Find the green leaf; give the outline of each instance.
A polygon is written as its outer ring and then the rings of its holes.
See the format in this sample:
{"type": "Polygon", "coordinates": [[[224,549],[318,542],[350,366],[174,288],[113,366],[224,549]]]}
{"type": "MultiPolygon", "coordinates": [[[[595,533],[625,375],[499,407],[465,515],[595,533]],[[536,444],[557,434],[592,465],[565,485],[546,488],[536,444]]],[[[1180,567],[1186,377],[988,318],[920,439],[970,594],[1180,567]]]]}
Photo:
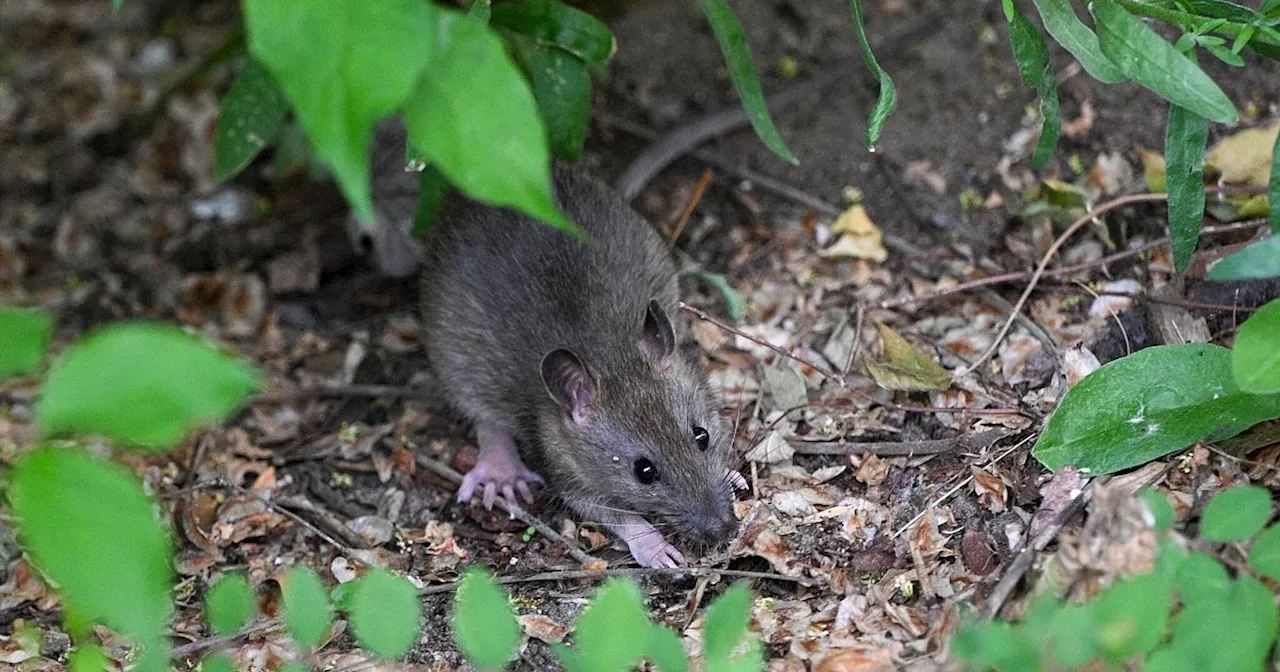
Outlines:
{"type": "Polygon", "coordinates": [[[574,55],[559,49],[536,45],[532,48],[530,68],[534,94],[541,118],[547,131],[550,148],[556,155],[569,160],[576,160],[580,154],[586,139],[592,100],[592,83],[585,64],[574,55]]]}
{"type": "Polygon", "coordinates": [[[606,24],[590,14],[558,0],[523,0],[519,2],[501,4],[492,10],[492,23],[531,37],[540,45],[553,47],[574,56],[578,60],[597,67],[605,65],[616,50],[616,41],[612,32],[606,24]]]}
{"type": "Polygon", "coordinates": [[[298,565],[291,568],[285,575],[281,583],[282,591],[282,611],[281,615],[287,630],[296,642],[310,648],[316,648],[329,633],[332,624],[333,610],[321,578],[307,566],[298,565]]]}
{"type": "Polygon", "coordinates": [[[1223,281],[1272,278],[1280,277],[1280,235],[1272,235],[1224,258],[1210,267],[1207,275],[1210,280],[1223,281]]]}
{"type": "Polygon", "coordinates": [[[422,171],[420,180],[418,206],[415,216],[413,235],[420,238],[425,237],[432,224],[436,221],[439,211],[452,189],[446,178],[434,164],[428,164],[422,171]]]}
{"type": "Polygon", "coordinates": [[[248,58],[222,101],[214,142],[214,176],[218,181],[226,180],[239,172],[251,162],[258,153],[278,135],[288,113],[288,103],[278,85],[256,59],[248,58]]]}
{"type": "Polygon", "coordinates": [[[1270,578],[1280,581],[1280,525],[1272,525],[1260,534],[1253,543],[1249,552],[1249,564],[1253,569],[1270,578]]]}
{"type": "Polygon", "coordinates": [[[1233,123],[1239,118],[1230,100],[1209,76],[1150,28],[1131,15],[1113,0],[1092,0],[1090,7],[1096,22],[1099,40],[1103,52],[1125,75],[1171,102],[1210,120],[1222,123],[1233,123]]]}
{"type": "Polygon", "coordinates": [[[711,604],[704,617],[704,649],[708,659],[726,659],[737,645],[746,631],[751,615],[752,598],[748,587],[739,583],[728,590],[711,604]]]}
{"type": "Polygon", "coordinates": [[[482,669],[503,669],[514,656],[521,637],[521,629],[506,593],[496,582],[487,570],[479,567],[472,567],[463,574],[457,587],[451,619],[455,641],[459,648],[476,667],[482,669]]]}
{"type": "Polygon", "coordinates": [[[1174,510],[1167,497],[1158,490],[1151,488],[1145,488],[1138,494],[1151,512],[1154,520],[1153,528],[1158,531],[1165,531],[1171,528],[1174,516],[1174,510]]]}
{"type": "Polygon", "coordinates": [[[577,656],[582,669],[598,672],[621,672],[637,664],[646,652],[647,638],[636,634],[647,632],[651,626],[638,589],[633,582],[621,579],[611,579],[600,588],[578,620],[574,633],[574,639],[578,644],[577,656]]]}
{"type": "Polygon", "coordinates": [[[205,341],[169,325],[146,322],[120,322],[101,328],[70,348],[52,367],[35,408],[35,423],[48,435],[80,432],[99,434],[114,440],[144,447],[165,448],[182,439],[193,427],[226,418],[258,384],[258,374],[253,368],[210,347],[205,341]]]}
{"type": "Polygon", "coordinates": [[[1169,112],[1166,133],[1166,180],[1168,196],[1168,217],[1175,267],[1178,273],[1185,272],[1197,244],[1205,206],[1203,167],[1207,135],[1207,119],[1179,106],[1171,105],[1169,112]]]}
{"type": "Polygon", "coordinates": [[[1210,671],[1262,670],[1268,651],[1276,640],[1277,616],[1274,598],[1268,589],[1252,577],[1243,576],[1236,580],[1229,591],[1223,591],[1214,598],[1185,604],[1173,630],[1172,645],[1184,655],[1182,669],[1210,671]]]}
{"type": "Polygon", "coordinates": [[[211,655],[201,661],[201,672],[236,672],[236,668],[234,662],[229,658],[223,655],[211,655]]]}
{"type": "Polygon", "coordinates": [[[25,374],[37,367],[43,358],[53,333],[54,321],[52,315],[37,309],[0,306],[0,380],[17,375],[25,374]]]}
{"type": "Polygon", "coordinates": [[[1232,487],[1220,492],[1206,505],[1201,517],[1199,536],[1206,540],[1224,542],[1240,541],[1253,537],[1263,528],[1271,514],[1271,499],[1269,491],[1263,487],[1249,485],[1232,487]]]}
{"type": "Polygon", "coordinates": [[[1272,161],[1269,176],[1269,182],[1267,199],[1268,205],[1268,220],[1273,236],[1280,237],[1280,133],[1278,133],[1272,149],[1272,161]]]}
{"type": "Polygon", "coordinates": [[[56,584],[67,608],[83,620],[99,622],[167,658],[168,644],[165,634],[173,603],[170,592],[173,574],[169,561],[172,551],[170,537],[157,520],[151,503],[137,478],[119,466],[96,459],[80,449],[40,447],[23,457],[13,470],[9,494],[24,545],[36,563],[56,584]]]}
{"type": "Polygon", "coordinates": [[[412,649],[417,640],[423,621],[423,615],[416,588],[405,578],[396,576],[383,569],[375,567],[355,582],[357,586],[352,595],[349,615],[354,636],[360,646],[385,659],[399,658],[412,649]]]}
{"type": "Polygon", "coordinates": [[[950,649],[957,659],[968,662],[979,669],[996,669],[1002,672],[1036,672],[1040,671],[1038,643],[1026,636],[1023,628],[1014,628],[1009,622],[969,620],[963,624],[958,632],[951,640],[950,649]]]}
{"type": "Polygon", "coordinates": [[[1100,651],[1099,628],[1095,622],[1094,605],[1090,603],[1065,605],[1054,614],[1049,627],[1047,645],[1055,663],[1063,669],[1079,669],[1098,656],[1100,651]]]}
{"type": "Polygon", "coordinates": [[[1225,568],[1214,558],[1203,552],[1195,552],[1186,558],[1179,570],[1177,577],[1180,595],[1184,604],[1193,604],[1205,601],[1218,599],[1232,591],[1232,581],[1225,568]]]}
{"type": "Polygon", "coordinates": [[[216,634],[226,637],[234,634],[242,628],[254,614],[256,607],[253,594],[243,573],[222,574],[209,589],[205,597],[205,615],[216,634]]]}
{"type": "Polygon", "coordinates": [[[1010,37],[1012,48],[1021,77],[1024,83],[1037,89],[1043,121],[1042,128],[1032,161],[1033,168],[1039,169],[1047,162],[1056,146],[1060,133],[1060,107],[1056,89],[1055,77],[1042,35],[1017,7],[1012,0],[1003,0],[1004,13],[1010,28],[1010,37]]]}
{"type": "Polygon", "coordinates": [[[873,148],[881,134],[886,121],[896,108],[897,102],[897,91],[893,80],[879,64],[871,49],[866,33],[861,0],[849,0],[850,8],[862,58],[865,65],[879,83],[879,94],[875,105],[869,117],[865,134],[865,142],[869,148],[873,148]]]}
{"type": "Polygon", "coordinates": [[[341,189],[361,221],[373,221],[370,187],[370,144],[375,124],[400,106],[413,89],[433,51],[435,4],[416,0],[386,0],[374,3],[361,0],[245,0],[243,6],[251,53],[268,69],[282,88],[318,154],[332,168],[341,189]]]}
{"type": "Polygon", "coordinates": [[[1172,605],[1172,594],[1170,585],[1160,577],[1153,575],[1145,575],[1121,580],[1106,589],[1097,599],[1095,605],[1095,616],[1103,652],[1110,660],[1119,661],[1134,655],[1149,652],[1160,642],[1172,605]]]}
{"type": "Polygon", "coordinates": [[[552,195],[546,135],[538,119],[536,105],[529,88],[492,30],[455,12],[440,9],[436,23],[436,54],[404,109],[410,142],[428,155],[453,184],[470,197],[498,206],[511,206],[565,231],[581,235],[559,210],[552,195]]]}
{"type": "Polygon", "coordinates": [[[654,663],[661,672],[688,672],[688,661],[679,634],[669,628],[656,624],[651,627],[649,634],[646,657],[654,663]]]}
{"type": "Polygon", "coordinates": [[[1119,83],[1129,80],[1122,71],[1103,53],[1097,37],[1077,16],[1068,0],[1033,0],[1048,33],[1061,45],[1078,60],[1084,69],[1094,78],[1106,83],[1119,83]]]}
{"type": "Polygon", "coordinates": [[[492,14],[492,9],[490,0],[473,0],[467,8],[467,16],[483,24],[489,24],[492,14]]]}
{"type": "Polygon", "coordinates": [[[1269,302],[1243,323],[1238,330],[1232,353],[1232,363],[1235,382],[1242,391],[1254,394],[1274,394],[1280,392],[1280,337],[1280,298],[1269,302]]]}
{"type": "Polygon", "coordinates": [[[1049,419],[1031,454],[1053,472],[1067,465],[1075,465],[1094,477],[1138,465],[1185,447],[1211,435],[1217,440],[1229,438],[1262,421],[1280,416],[1280,395],[1252,395],[1240,392],[1231,377],[1230,351],[1210,343],[1150,347],[1105,365],[1087,376],[1070,390],[1049,419]]]}
{"type": "Polygon", "coordinates": [[[741,99],[743,107],[758,137],[776,154],[793,165],[798,164],[798,160],[787,146],[774,124],[765,103],[756,68],[749,50],[742,26],[726,0],[697,0],[710,23],[728,67],[731,80],[741,99]]]}
{"type": "Polygon", "coordinates": [[[1222,46],[1202,43],[1202,46],[1214,56],[1225,63],[1234,67],[1244,67],[1244,60],[1236,53],[1222,46]]]}
{"type": "Polygon", "coordinates": [[[108,669],[108,659],[105,653],[98,645],[91,642],[78,643],[68,655],[68,668],[73,672],[103,672],[108,669]]]}
{"type": "Polygon", "coordinates": [[[700,269],[697,272],[697,276],[719,292],[725,303],[726,314],[734,322],[740,321],[745,314],[747,305],[745,297],[732,286],[724,275],[700,269]]]}

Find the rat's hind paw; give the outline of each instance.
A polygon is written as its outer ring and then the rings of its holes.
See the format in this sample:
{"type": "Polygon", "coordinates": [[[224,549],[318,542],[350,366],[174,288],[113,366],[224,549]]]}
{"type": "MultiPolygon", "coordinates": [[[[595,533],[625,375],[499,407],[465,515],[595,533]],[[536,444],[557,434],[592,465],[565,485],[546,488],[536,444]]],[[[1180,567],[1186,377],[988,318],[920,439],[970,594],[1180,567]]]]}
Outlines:
{"type": "Polygon", "coordinates": [[[516,492],[530,505],[535,501],[531,487],[545,483],[542,478],[523,464],[513,443],[507,435],[484,428],[478,432],[478,443],[482,444],[476,465],[464,477],[463,482],[458,491],[458,502],[469,502],[478,487],[483,486],[482,499],[485,508],[491,510],[496,498],[499,493],[511,504],[517,504],[516,492]]]}

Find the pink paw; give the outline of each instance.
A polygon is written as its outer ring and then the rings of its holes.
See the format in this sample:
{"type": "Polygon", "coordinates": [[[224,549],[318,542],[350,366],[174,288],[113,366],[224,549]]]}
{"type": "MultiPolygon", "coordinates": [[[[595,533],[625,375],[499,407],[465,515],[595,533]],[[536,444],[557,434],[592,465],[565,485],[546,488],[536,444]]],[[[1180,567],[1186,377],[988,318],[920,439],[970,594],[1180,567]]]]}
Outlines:
{"type": "Polygon", "coordinates": [[[631,554],[642,567],[651,568],[674,568],[686,562],[680,551],[666,541],[655,529],[652,533],[643,534],[627,542],[631,554]]]}
{"type": "Polygon", "coordinates": [[[482,502],[486,510],[491,510],[498,494],[502,494],[508,504],[516,504],[517,491],[527,504],[533,504],[534,498],[531,487],[545,483],[542,478],[519,461],[483,458],[465,475],[458,493],[458,502],[469,502],[477,489],[483,486],[482,502]]]}

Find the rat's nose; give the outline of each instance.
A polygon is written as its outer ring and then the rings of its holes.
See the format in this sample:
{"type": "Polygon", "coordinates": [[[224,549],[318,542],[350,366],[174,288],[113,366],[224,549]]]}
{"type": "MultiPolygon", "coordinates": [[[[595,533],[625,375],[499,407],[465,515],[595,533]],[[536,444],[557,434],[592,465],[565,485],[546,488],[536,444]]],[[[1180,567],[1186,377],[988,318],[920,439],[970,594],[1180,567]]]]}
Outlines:
{"type": "Polygon", "coordinates": [[[717,546],[730,539],[737,533],[738,521],[729,507],[716,507],[689,512],[688,519],[693,532],[703,540],[708,546],[717,546]]]}

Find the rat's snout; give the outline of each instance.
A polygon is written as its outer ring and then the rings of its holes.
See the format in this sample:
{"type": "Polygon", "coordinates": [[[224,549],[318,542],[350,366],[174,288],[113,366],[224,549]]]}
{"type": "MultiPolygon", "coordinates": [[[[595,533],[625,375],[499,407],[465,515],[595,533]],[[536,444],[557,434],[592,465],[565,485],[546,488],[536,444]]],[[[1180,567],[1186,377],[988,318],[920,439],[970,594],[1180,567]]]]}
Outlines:
{"type": "Polygon", "coordinates": [[[737,533],[738,521],[734,515],[731,507],[720,505],[718,506],[694,507],[685,511],[690,540],[697,545],[709,548],[717,547],[730,539],[737,533]]]}

